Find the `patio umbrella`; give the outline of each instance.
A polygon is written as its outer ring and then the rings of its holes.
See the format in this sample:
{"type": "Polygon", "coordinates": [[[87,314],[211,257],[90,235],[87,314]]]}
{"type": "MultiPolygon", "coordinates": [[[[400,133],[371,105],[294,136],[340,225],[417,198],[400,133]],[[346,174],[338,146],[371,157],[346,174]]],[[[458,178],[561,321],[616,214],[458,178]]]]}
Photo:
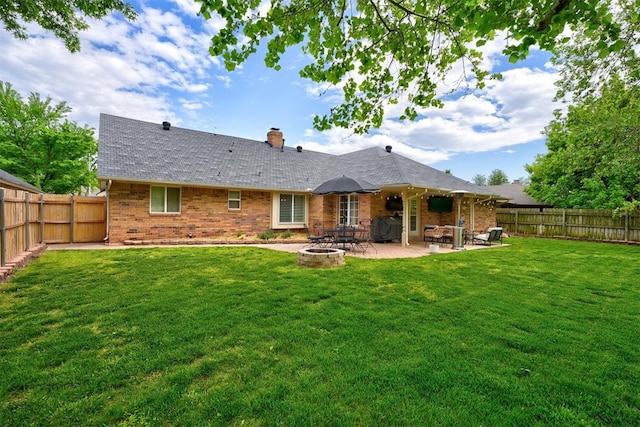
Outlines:
{"type": "Polygon", "coordinates": [[[344,176],[331,179],[323,183],[311,192],[312,194],[317,195],[337,194],[366,193],[375,193],[380,191],[380,188],[362,179],[348,177],[344,176]]]}

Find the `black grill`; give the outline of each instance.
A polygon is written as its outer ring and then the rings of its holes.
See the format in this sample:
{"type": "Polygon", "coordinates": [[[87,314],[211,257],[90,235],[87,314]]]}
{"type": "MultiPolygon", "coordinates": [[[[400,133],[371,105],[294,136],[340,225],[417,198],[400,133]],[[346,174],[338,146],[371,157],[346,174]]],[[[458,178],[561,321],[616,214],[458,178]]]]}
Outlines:
{"type": "Polygon", "coordinates": [[[376,242],[389,242],[395,240],[401,240],[402,234],[402,217],[383,216],[375,217],[372,222],[372,239],[376,242]]]}

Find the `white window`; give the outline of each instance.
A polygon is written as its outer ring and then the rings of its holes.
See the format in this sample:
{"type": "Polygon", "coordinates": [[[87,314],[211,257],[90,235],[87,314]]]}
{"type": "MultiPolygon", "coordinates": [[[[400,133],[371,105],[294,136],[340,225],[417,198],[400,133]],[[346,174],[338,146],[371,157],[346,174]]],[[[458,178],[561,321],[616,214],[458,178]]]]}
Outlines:
{"type": "Polygon", "coordinates": [[[306,219],[306,195],[286,194],[283,193],[279,195],[279,211],[278,220],[279,224],[304,224],[306,219]]]}
{"type": "Polygon", "coordinates": [[[240,190],[229,190],[228,195],[228,209],[231,210],[240,210],[241,208],[241,194],[240,190]]]}
{"type": "Polygon", "coordinates": [[[181,197],[181,191],[179,187],[150,186],[150,212],[155,213],[180,213],[181,197]]]}
{"type": "Polygon", "coordinates": [[[340,225],[358,225],[358,195],[341,195],[339,202],[339,221],[340,225]]]}

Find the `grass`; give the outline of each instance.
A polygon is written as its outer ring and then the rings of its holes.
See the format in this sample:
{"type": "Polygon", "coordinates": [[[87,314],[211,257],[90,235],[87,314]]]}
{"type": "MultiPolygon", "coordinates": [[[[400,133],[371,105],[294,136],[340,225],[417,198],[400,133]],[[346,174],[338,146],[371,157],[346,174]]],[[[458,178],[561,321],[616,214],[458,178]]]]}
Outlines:
{"type": "Polygon", "coordinates": [[[309,269],[297,266],[295,254],[248,247],[176,248],[49,252],[0,287],[0,425],[108,425],[131,426],[166,425],[356,425],[514,425],[640,425],[640,248],[622,245],[511,238],[512,247],[409,259],[379,260],[348,258],[345,266],[334,269],[309,269]]]}

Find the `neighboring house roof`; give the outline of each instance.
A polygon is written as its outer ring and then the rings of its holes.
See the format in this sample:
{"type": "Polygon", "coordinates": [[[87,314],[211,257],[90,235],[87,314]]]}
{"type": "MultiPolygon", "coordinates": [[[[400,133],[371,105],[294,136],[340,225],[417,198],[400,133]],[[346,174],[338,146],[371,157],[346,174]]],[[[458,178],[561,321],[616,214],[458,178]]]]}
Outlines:
{"type": "Polygon", "coordinates": [[[518,182],[500,185],[486,186],[488,190],[496,194],[499,194],[509,200],[501,205],[505,207],[550,207],[550,206],[537,201],[535,199],[524,192],[525,187],[522,183],[518,182]]]}
{"type": "Polygon", "coordinates": [[[5,171],[0,169],[0,187],[15,189],[23,191],[42,193],[42,191],[36,187],[12,175],[5,171]]]}
{"type": "Polygon", "coordinates": [[[273,190],[310,191],[325,181],[343,175],[361,178],[381,187],[409,186],[446,190],[461,190],[476,194],[494,195],[487,187],[480,187],[395,153],[375,147],[341,155],[335,155],[305,150],[287,146],[276,148],[265,142],[186,129],[172,126],[167,130],[160,124],[101,114],[100,119],[98,162],[98,178],[102,180],[117,180],[200,186],[273,190]]]}

